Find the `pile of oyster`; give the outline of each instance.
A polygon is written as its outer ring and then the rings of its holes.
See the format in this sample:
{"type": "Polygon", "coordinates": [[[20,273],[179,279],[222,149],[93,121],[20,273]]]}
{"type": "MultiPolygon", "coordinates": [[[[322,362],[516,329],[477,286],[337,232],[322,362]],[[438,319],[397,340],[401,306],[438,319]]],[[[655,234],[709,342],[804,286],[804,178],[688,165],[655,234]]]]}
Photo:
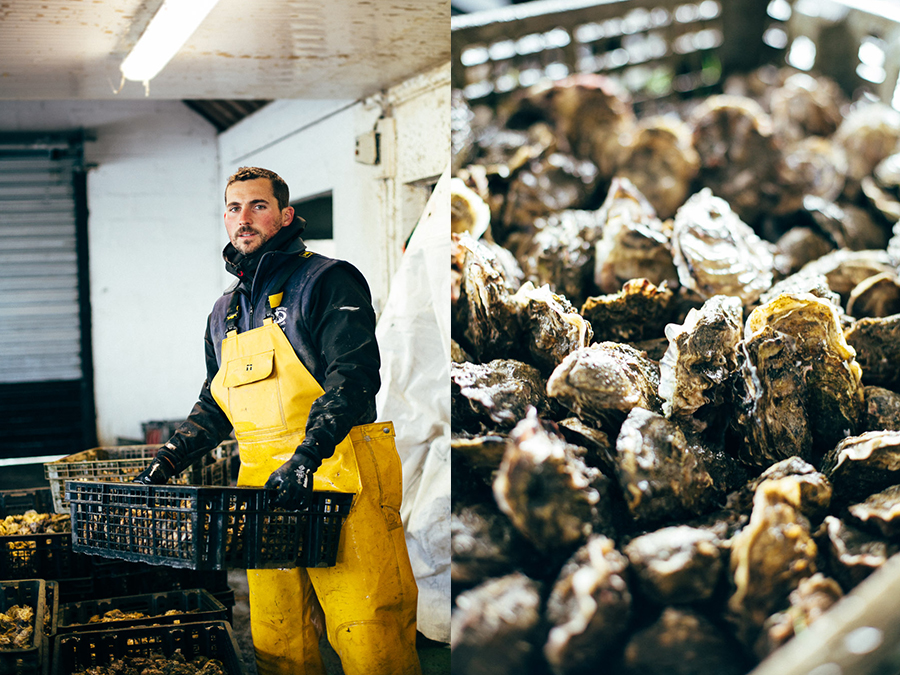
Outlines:
{"type": "Polygon", "coordinates": [[[61,533],[71,532],[71,514],[59,514],[39,513],[34,510],[29,510],[22,514],[8,515],[0,521],[0,536],[14,536],[38,534],[61,533]]]}
{"type": "Polygon", "coordinates": [[[113,659],[109,665],[92,666],[75,671],[72,675],[117,675],[129,673],[144,675],[227,675],[227,671],[224,665],[220,660],[206,657],[202,655],[195,656],[188,661],[178,648],[169,659],[161,654],[152,653],[148,656],[125,656],[120,659],[113,659]]]}
{"type": "Polygon", "coordinates": [[[805,628],[897,551],[900,540],[900,214],[900,113],[867,95],[850,101],[825,77],[770,67],[728,79],[721,93],[641,112],[612,80],[593,74],[537,86],[493,108],[470,106],[458,92],[453,97],[452,381],[453,465],[452,564],[452,660],[454,673],[565,675],[585,672],[742,674],[805,628]]]}

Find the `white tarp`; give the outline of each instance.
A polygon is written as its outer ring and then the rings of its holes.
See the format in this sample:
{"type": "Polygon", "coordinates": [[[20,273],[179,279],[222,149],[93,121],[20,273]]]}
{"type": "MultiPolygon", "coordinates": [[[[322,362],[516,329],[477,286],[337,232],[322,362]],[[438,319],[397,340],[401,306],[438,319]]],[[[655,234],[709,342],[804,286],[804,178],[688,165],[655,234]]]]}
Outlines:
{"type": "Polygon", "coordinates": [[[380,419],[394,422],[397,446],[403,465],[403,504],[401,510],[411,562],[418,586],[418,630],[430,639],[450,643],[450,326],[450,182],[448,169],[440,178],[413,233],[391,285],[390,293],[376,330],[382,359],[382,385],[376,401],[380,419]]]}

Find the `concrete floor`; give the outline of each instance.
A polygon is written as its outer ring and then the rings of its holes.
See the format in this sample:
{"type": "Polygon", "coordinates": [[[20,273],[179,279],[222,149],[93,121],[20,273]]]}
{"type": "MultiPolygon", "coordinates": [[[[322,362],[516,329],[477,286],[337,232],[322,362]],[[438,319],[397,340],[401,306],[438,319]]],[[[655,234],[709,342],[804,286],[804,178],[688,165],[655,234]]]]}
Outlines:
{"type": "MultiPolygon", "coordinates": [[[[245,571],[233,570],[228,573],[228,581],[235,594],[235,605],[233,609],[233,630],[242,654],[245,671],[245,675],[257,675],[257,672],[249,623],[249,595],[245,571]]],[[[450,675],[450,645],[431,641],[419,634],[418,652],[423,675],[450,675]]],[[[326,669],[326,675],[344,675],[339,658],[324,636],[320,641],[320,649],[326,669]]]]}

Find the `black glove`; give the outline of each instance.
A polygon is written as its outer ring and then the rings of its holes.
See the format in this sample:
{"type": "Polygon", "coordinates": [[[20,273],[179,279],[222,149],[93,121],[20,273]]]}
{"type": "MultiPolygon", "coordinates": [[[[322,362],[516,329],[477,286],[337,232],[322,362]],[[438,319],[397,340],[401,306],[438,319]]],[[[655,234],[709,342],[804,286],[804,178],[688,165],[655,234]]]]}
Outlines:
{"type": "Polygon", "coordinates": [[[308,508],[312,500],[313,486],[313,474],[321,463],[317,460],[304,453],[299,449],[294,455],[278,469],[271,474],[264,487],[268,489],[273,489],[277,491],[273,499],[273,504],[290,510],[302,510],[308,508]]]}
{"type": "Polygon", "coordinates": [[[171,477],[176,473],[174,465],[171,460],[162,454],[158,454],[156,458],[137,476],[133,482],[148,485],[159,485],[166,484],[171,477]]]}

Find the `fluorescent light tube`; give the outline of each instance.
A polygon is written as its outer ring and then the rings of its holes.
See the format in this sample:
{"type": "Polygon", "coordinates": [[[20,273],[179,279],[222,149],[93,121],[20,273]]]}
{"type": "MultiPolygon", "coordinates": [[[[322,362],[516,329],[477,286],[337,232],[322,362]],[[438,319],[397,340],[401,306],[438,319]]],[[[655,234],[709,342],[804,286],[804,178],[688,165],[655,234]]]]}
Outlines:
{"type": "Polygon", "coordinates": [[[219,0],[165,0],[132,50],[120,66],[124,78],[133,81],[147,82],[158,74],[161,70],[181,48],[216,4],[219,0]]]}

